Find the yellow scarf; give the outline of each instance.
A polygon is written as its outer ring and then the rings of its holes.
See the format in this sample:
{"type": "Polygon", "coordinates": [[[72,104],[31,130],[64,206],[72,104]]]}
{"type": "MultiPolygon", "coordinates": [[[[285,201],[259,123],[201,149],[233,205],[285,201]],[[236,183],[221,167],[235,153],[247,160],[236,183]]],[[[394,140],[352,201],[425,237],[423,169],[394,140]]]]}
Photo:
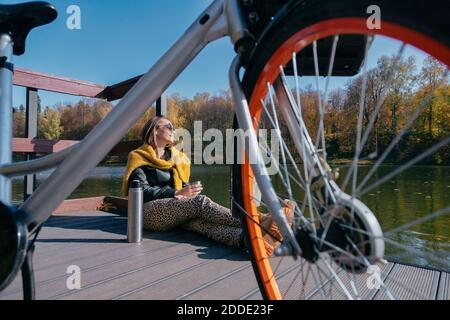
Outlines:
{"type": "Polygon", "coordinates": [[[170,160],[165,160],[157,158],[154,148],[148,144],[144,144],[139,148],[130,152],[124,177],[122,187],[123,194],[128,195],[128,181],[133,171],[142,166],[148,166],[163,170],[168,170],[172,169],[174,182],[174,186],[175,190],[181,190],[183,182],[188,183],[190,176],[190,160],[185,154],[174,147],[170,147],[170,149],[172,156],[170,160]]]}

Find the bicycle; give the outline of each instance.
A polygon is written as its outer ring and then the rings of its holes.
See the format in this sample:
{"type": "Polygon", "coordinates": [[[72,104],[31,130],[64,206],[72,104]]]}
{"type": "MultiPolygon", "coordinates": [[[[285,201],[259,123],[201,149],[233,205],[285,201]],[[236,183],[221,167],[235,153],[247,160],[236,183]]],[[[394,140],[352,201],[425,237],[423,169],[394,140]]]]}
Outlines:
{"type": "MultiPolygon", "coordinates": [[[[297,298],[368,298],[367,290],[361,283],[361,276],[375,266],[380,268],[378,291],[382,297],[395,298],[394,292],[383,279],[387,277],[384,267],[385,243],[405,249],[404,245],[392,240],[391,235],[414,226],[449,214],[449,205],[432,213],[383,233],[375,213],[358,198],[449,144],[449,136],[375,182],[370,180],[378,168],[424,110],[436,89],[427,94],[410,119],[381,155],[374,157],[375,163],[364,178],[359,177],[361,159],[387,92],[384,88],[363,130],[365,100],[361,98],[356,113],[356,146],[349,169],[340,186],[327,158],[324,105],[330,78],[361,73],[361,97],[365,97],[368,53],[375,36],[388,37],[400,41],[402,45],[394,60],[394,67],[402,55],[406,44],[419,48],[445,65],[446,70],[437,84],[447,84],[448,67],[450,63],[450,41],[446,14],[449,10],[449,1],[395,1],[377,0],[376,5],[381,11],[380,28],[368,28],[368,9],[375,1],[325,0],[259,1],[215,0],[176,42],[127,94],[108,116],[78,145],[52,155],[25,163],[11,164],[9,111],[11,106],[12,53],[23,54],[27,34],[32,28],[52,22],[57,14],[54,7],[44,2],[0,6],[0,76],[2,116],[1,120],[0,163],[0,291],[9,285],[25,262],[32,276],[31,256],[34,242],[42,225],[61,202],[76,188],[91,169],[95,167],[145,111],[208,43],[225,36],[230,38],[237,54],[230,68],[229,79],[236,110],[234,129],[243,129],[248,133],[246,146],[235,145],[235,151],[245,149],[243,164],[233,164],[233,211],[242,218],[250,257],[262,296],[266,299],[297,298]],[[54,173],[17,209],[10,206],[10,177],[38,172],[57,166],[54,173]],[[318,90],[320,76],[326,76],[325,92],[317,94],[318,120],[314,128],[308,127],[301,101],[299,81],[305,76],[314,76],[318,90]],[[277,174],[270,176],[267,172],[255,130],[267,124],[276,131],[281,142],[281,161],[277,162],[277,174]],[[262,212],[270,213],[280,229],[282,237],[273,257],[267,255],[259,218],[262,212]],[[291,226],[284,215],[281,200],[286,198],[296,202],[294,221],[291,226]],[[301,293],[293,294],[292,288],[299,288],[301,293]],[[245,71],[241,81],[240,72],[243,67],[245,71]]],[[[442,262],[448,267],[448,261],[430,253],[425,254],[406,247],[407,252],[442,262]]],[[[412,292],[407,282],[390,278],[391,284],[412,292]]],[[[386,80],[391,85],[394,75],[391,71],[386,80]]],[[[274,158],[265,146],[264,151],[274,158]]]]}

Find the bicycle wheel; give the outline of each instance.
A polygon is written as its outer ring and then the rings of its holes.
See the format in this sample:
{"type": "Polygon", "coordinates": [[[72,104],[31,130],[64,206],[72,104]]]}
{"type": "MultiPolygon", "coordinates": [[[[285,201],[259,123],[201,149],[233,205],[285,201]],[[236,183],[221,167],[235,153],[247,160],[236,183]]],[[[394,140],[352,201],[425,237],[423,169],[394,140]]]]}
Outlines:
{"type": "MultiPolygon", "coordinates": [[[[284,11],[281,18],[276,18],[257,45],[243,79],[243,84],[255,130],[266,129],[273,131],[280,142],[260,143],[262,152],[275,170],[271,175],[272,185],[280,200],[290,199],[296,202],[293,227],[303,254],[298,260],[288,256],[267,256],[265,234],[260,222],[261,215],[267,212],[248,159],[233,167],[234,208],[242,214],[252,262],[261,295],[266,299],[333,299],[434,298],[434,293],[421,292],[418,288],[424,280],[417,277],[417,287],[411,279],[397,276],[402,271],[392,261],[432,267],[448,271],[450,263],[448,240],[450,201],[444,195],[447,185],[436,194],[430,189],[431,199],[437,197],[434,203],[427,202],[426,185],[400,180],[401,175],[415,170],[424,176],[428,171],[413,166],[425,162],[450,164],[450,118],[448,71],[450,63],[450,46],[447,17],[449,3],[445,1],[376,1],[381,13],[380,28],[368,29],[368,12],[375,1],[301,1],[284,11]],[[419,81],[411,59],[406,57],[411,51],[413,56],[422,61],[422,75],[429,71],[430,78],[419,81]],[[398,203],[397,194],[406,195],[412,204],[400,215],[393,202],[398,203]],[[336,172],[338,160],[344,153],[351,163],[340,167],[340,178],[336,172]],[[342,75],[347,82],[344,93],[337,90],[342,75]],[[395,47],[394,55],[386,57],[381,56],[395,47]],[[382,189],[387,183],[398,188],[382,189]],[[313,88],[300,86],[309,82],[313,83],[313,88]],[[387,193],[385,199],[376,196],[381,193],[387,193]],[[439,129],[433,128],[433,118],[439,129]],[[396,166],[384,166],[392,162],[396,166]]],[[[448,167],[439,167],[437,175],[448,179],[448,167]]],[[[256,289],[241,298],[254,298],[259,294],[256,289]]]]}

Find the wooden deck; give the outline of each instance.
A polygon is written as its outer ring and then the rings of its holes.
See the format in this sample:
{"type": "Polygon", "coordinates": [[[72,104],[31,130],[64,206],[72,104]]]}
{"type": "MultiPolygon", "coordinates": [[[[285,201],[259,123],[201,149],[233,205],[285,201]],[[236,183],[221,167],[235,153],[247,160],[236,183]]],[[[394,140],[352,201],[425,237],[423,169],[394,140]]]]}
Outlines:
{"type": "MultiPolygon", "coordinates": [[[[45,225],[37,242],[35,257],[35,270],[37,299],[234,299],[261,299],[250,263],[244,253],[239,250],[215,243],[199,235],[183,231],[174,231],[163,233],[145,233],[143,243],[139,245],[126,243],[126,217],[95,211],[52,217],[45,225]],[[81,268],[81,290],[71,290],[67,289],[66,282],[70,275],[65,273],[70,265],[75,265],[81,268]]],[[[407,280],[412,289],[421,293],[426,299],[450,299],[450,274],[448,273],[390,263],[383,268],[386,275],[385,283],[388,284],[392,275],[407,280]]],[[[22,299],[21,280],[19,275],[11,286],[0,294],[0,300],[22,299]]],[[[289,263],[282,266],[284,270],[279,281],[287,281],[295,275],[297,269],[289,263]]],[[[403,299],[415,299],[419,298],[392,283],[391,287],[395,294],[403,299]]],[[[387,298],[382,294],[367,290],[362,298],[369,299],[380,299],[387,298]]],[[[310,298],[321,298],[317,293],[311,293],[310,298]]],[[[361,279],[357,285],[363,288],[365,280],[361,279]]]]}

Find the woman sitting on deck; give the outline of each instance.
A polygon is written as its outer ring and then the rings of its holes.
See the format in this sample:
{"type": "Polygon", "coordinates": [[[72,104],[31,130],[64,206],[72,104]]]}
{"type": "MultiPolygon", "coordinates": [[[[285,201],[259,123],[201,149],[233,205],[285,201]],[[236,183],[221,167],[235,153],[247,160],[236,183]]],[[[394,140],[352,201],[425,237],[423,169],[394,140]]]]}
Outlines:
{"type": "MultiPolygon", "coordinates": [[[[127,194],[131,180],[139,180],[143,186],[144,200],[144,228],[150,231],[167,231],[176,227],[181,227],[186,230],[197,232],[224,244],[244,249],[244,236],[240,220],[232,216],[230,209],[224,207],[214,202],[205,195],[200,195],[203,189],[201,184],[194,185],[189,183],[190,173],[190,161],[184,153],[176,149],[174,145],[174,127],[168,119],[159,115],[149,120],[143,128],[141,137],[143,145],[129,154],[127,166],[123,182],[122,191],[127,194]]],[[[274,222],[268,216],[261,222],[269,231],[280,238],[281,236],[274,222]]],[[[277,243],[271,240],[269,235],[264,233],[267,251],[270,256],[277,243]]]]}

